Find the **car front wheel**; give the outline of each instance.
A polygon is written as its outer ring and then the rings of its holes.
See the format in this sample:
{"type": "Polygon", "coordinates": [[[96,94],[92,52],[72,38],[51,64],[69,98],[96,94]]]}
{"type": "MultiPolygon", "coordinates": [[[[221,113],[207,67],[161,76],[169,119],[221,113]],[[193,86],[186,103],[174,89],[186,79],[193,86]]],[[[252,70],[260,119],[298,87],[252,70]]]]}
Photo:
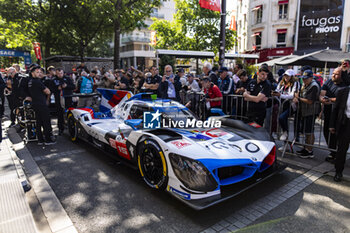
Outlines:
{"type": "Polygon", "coordinates": [[[139,143],[138,158],[138,165],[140,173],[147,185],[153,188],[160,189],[165,189],[167,185],[168,181],[167,168],[165,157],[159,145],[153,140],[147,139],[139,143]]]}
{"type": "Polygon", "coordinates": [[[69,113],[68,116],[67,122],[69,134],[72,142],[76,142],[78,138],[77,135],[78,135],[77,124],[76,119],[75,121],[74,117],[72,113],[69,113]]]}

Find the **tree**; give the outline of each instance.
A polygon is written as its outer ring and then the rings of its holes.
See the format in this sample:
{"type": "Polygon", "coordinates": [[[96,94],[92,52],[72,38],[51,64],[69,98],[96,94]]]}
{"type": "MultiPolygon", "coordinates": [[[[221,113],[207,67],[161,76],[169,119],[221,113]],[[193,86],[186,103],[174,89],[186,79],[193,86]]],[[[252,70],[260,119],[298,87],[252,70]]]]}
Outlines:
{"type": "Polygon", "coordinates": [[[120,64],[120,34],[132,31],[137,28],[145,27],[143,20],[151,15],[153,8],[160,6],[162,0],[110,0],[109,7],[111,13],[109,16],[113,23],[114,41],[114,68],[119,68],[120,64]]]}
{"type": "MultiPolygon", "coordinates": [[[[0,13],[5,22],[15,25],[25,25],[18,30],[22,33],[26,35],[26,40],[31,42],[38,41],[42,43],[44,57],[48,57],[52,54],[60,54],[79,55],[82,61],[88,50],[92,52],[95,50],[88,47],[94,42],[99,41],[107,34],[105,40],[108,40],[112,35],[108,28],[112,23],[108,17],[109,11],[107,3],[110,1],[80,0],[73,1],[69,0],[14,0],[12,1],[0,0],[0,13]]],[[[14,38],[6,36],[6,40],[13,44],[14,38]]],[[[106,45],[104,42],[100,44],[106,45]]]]}
{"type": "MultiPolygon", "coordinates": [[[[157,31],[157,43],[156,48],[200,51],[207,50],[217,53],[219,49],[219,44],[220,40],[219,36],[220,28],[220,13],[201,8],[197,0],[175,0],[176,8],[176,12],[174,16],[174,20],[171,22],[167,22],[163,20],[154,19],[155,22],[151,25],[150,29],[157,31]]],[[[226,37],[226,51],[234,47],[236,35],[234,31],[228,30],[228,26],[227,24],[226,37]]]]}

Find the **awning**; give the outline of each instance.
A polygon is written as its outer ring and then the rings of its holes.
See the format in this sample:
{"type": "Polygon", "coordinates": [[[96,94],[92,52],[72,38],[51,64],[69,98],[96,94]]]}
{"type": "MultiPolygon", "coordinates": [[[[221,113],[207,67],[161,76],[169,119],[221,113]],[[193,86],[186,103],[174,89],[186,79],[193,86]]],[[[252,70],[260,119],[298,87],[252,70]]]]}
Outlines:
{"type": "Polygon", "coordinates": [[[259,59],[259,55],[257,54],[246,54],[230,53],[225,53],[225,59],[235,59],[239,58],[248,59],[259,59]]]}
{"type": "Polygon", "coordinates": [[[288,4],[289,2],[289,0],[282,0],[278,1],[279,6],[280,5],[284,4],[288,4]]]}
{"type": "Polygon", "coordinates": [[[259,36],[261,35],[261,32],[257,32],[255,33],[250,37],[259,36]]]}
{"type": "Polygon", "coordinates": [[[349,58],[350,57],[350,53],[340,51],[336,50],[329,50],[325,49],[327,50],[322,50],[311,53],[301,56],[293,57],[293,58],[278,62],[275,64],[282,65],[299,65],[303,66],[305,65],[309,65],[313,67],[324,67],[327,63],[327,67],[331,68],[332,67],[337,67],[339,61],[345,58],[349,58]]]}
{"type": "Polygon", "coordinates": [[[287,33],[287,29],[277,29],[277,34],[282,34],[287,33]]]}
{"type": "Polygon", "coordinates": [[[260,6],[257,6],[251,10],[254,11],[258,10],[263,7],[262,6],[262,5],[258,5],[260,6]]]}

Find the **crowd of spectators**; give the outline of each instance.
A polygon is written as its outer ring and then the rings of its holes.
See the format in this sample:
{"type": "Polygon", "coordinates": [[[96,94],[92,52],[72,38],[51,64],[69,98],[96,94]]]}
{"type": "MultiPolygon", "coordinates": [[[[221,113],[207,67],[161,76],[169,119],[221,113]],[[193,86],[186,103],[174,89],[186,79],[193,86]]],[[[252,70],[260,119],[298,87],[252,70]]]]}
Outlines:
{"type": "MultiPolygon", "coordinates": [[[[55,110],[57,114],[59,134],[64,132],[64,108],[89,106],[92,104],[90,98],[80,98],[76,103],[72,93],[90,94],[98,88],[106,88],[131,91],[135,94],[145,92],[157,94],[159,98],[164,98],[179,101],[196,113],[200,98],[205,100],[203,106],[208,114],[212,108],[219,108],[226,114],[239,116],[264,127],[272,133],[276,131],[276,123],[281,127],[280,141],[288,140],[290,134],[288,119],[293,115],[295,120],[294,134],[298,142],[300,134],[305,136],[305,147],[297,152],[301,158],[313,158],[312,146],[315,140],[314,131],[315,120],[322,112],[324,116],[324,136],[332,152],[326,160],[335,163],[337,143],[336,128],[332,122],[333,106],[337,101],[337,94],[340,89],[348,86],[350,82],[349,60],[344,60],[334,72],[331,79],[320,81],[318,76],[313,73],[313,68],[309,66],[302,67],[300,74],[296,74],[292,69],[278,70],[276,79],[269,67],[264,63],[254,74],[249,74],[242,64],[237,64],[232,68],[222,67],[218,69],[208,62],[204,63],[201,75],[188,74],[181,68],[175,71],[171,65],[165,65],[163,75],[159,74],[158,68],[154,66],[142,71],[132,67],[126,70],[121,69],[107,70],[95,67],[90,71],[83,62],[70,74],[66,74],[62,69],[51,66],[45,70],[39,66],[34,65],[26,72],[22,71],[18,65],[10,66],[0,77],[0,116],[4,115],[4,102],[6,97],[11,113],[11,126],[16,125],[14,109],[27,99],[32,100],[34,106],[41,106],[49,101],[51,94],[55,100],[55,110]],[[61,102],[64,98],[64,107],[61,102]]],[[[51,125],[48,125],[47,114],[42,110],[36,107],[37,116],[45,132],[39,137],[39,143],[54,143],[51,125]]]]}

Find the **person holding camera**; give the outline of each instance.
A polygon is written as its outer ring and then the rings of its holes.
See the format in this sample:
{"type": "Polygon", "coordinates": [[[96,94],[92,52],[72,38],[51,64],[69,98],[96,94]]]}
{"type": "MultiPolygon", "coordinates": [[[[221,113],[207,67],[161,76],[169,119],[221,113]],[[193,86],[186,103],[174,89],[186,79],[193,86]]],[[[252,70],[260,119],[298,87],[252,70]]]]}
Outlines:
{"type": "MultiPolygon", "coordinates": [[[[323,106],[324,120],[324,130],[323,128],[324,137],[328,145],[328,148],[333,149],[335,150],[337,141],[336,140],[336,135],[330,133],[329,128],[330,120],[332,112],[333,105],[336,101],[336,95],[340,88],[342,88],[346,86],[341,77],[342,70],[341,67],[339,67],[333,71],[332,78],[326,81],[324,85],[322,86],[320,94],[320,100],[323,106]]],[[[326,161],[333,163],[334,163],[336,154],[336,152],[331,152],[329,156],[327,158],[326,156],[326,161]]]]}
{"type": "Polygon", "coordinates": [[[181,84],[179,80],[175,78],[171,65],[166,65],[164,71],[165,69],[165,74],[163,75],[162,80],[159,86],[159,90],[160,98],[167,99],[174,99],[172,100],[180,101],[179,91],[181,90],[181,84]]]}
{"type": "Polygon", "coordinates": [[[32,102],[32,106],[35,112],[36,122],[36,129],[38,140],[38,145],[51,145],[56,143],[52,136],[52,128],[49,113],[49,109],[47,105],[47,98],[51,93],[49,89],[43,84],[42,79],[44,76],[40,74],[42,72],[40,66],[33,66],[30,71],[32,78],[28,83],[28,88],[29,92],[32,102]],[[43,132],[41,131],[43,127],[43,132]]]}

